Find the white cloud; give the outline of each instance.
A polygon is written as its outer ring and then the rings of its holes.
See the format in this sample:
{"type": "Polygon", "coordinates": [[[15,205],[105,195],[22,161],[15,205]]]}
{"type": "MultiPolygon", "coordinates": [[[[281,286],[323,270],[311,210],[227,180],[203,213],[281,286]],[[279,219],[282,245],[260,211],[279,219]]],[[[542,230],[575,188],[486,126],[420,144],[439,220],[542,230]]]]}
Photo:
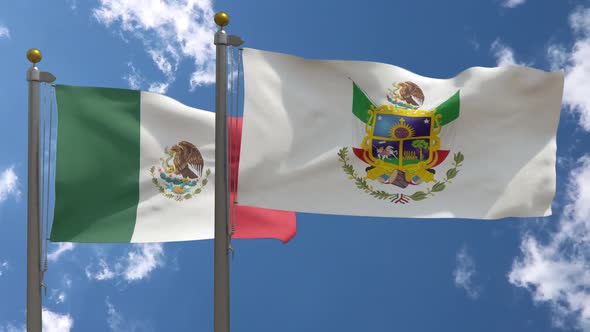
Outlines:
{"type": "Polygon", "coordinates": [[[454,271],[454,281],[457,288],[462,288],[466,291],[468,296],[473,299],[478,298],[479,294],[479,289],[475,286],[473,282],[473,278],[476,273],[476,269],[474,261],[467,251],[466,247],[462,247],[458,252],[456,258],[456,267],[454,271]]]}
{"type": "Polygon", "coordinates": [[[99,264],[100,266],[98,270],[96,268],[92,268],[91,266],[86,267],[85,272],[88,279],[101,281],[102,280],[109,280],[114,278],[115,276],[115,272],[111,270],[108,264],[104,259],[100,259],[99,264]],[[92,270],[96,270],[93,273],[92,270]]]}
{"type": "Polygon", "coordinates": [[[131,62],[129,62],[128,65],[130,72],[129,74],[123,77],[127,82],[130,88],[136,90],[142,89],[141,88],[141,87],[143,79],[140,74],[139,72],[131,62]]]}
{"type": "Polygon", "coordinates": [[[66,299],[66,293],[62,290],[52,290],[52,293],[50,297],[50,300],[55,301],[53,302],[57,304],[64,303],[66,299]]]}
{"type": "Polygon", "coordinates": [[[42,312],[42,330],[45,332],[66,332],[71,331],[73,325],[73,321],[72,317],[68,314],[63,315],[58,313],[55,313],[43,307],[42,312]]]}
{"type": "Polygon", "coordinates": [[[93,12],[95,18],[101,23],[108,27],[118,24],[119,29],[123,32],[139,38],[143,42],[148,54],[152,59],[154,63],[166,78],[165,83],[156,83],[160,88],[173,82],[179,63],[184,59],[189,59],[194,62],[195,68],[190,80],[191,89],[201,85],[212,84],[215,80],[215,47],[213,43],[213,37],[216,30],[213,20],[214,13],[211,0],[182,0],[174,2],[162,0],[100,0],[100,5],[93,12]]]}
{"type": "MultiPolygon", "coordinates": [[[[567,188],[568,196],[565,202],[564,213],[560,218],[557,230],[544,241],[530,234],[526,235],[521,244],[522,256],[516,259],[508,276],[510,282],[516,286],[528,289],[532,294],[534,301],[541,303],[547,303],[551,306],[554,325],[565,328],[572,327],[586,332],[590,332],[590,265],[590,154],[577,161],[571,173],[567,188]]],[[[550,45],[547,50],[547,57],[553,70],[563,69],[565,73],[563,103],[571,111],[579,114],[579,126],[590,132],[590,96],[587,91],[590,84],[590,8],[578,8],[569,17],[570,26],[576,40],[570,48],[558,44],[550,45]]]]}
{"type": "Polygon", "coordinates": [[[547,58],[551,66],[551,70],[555,71],[563,69],[567,64],[569,55],[565,47],[561,45],[550,45],[547,50],[547,58]]]}
{"type": "Polygon", "coordinates": [[[164,75],[168,77],[174,74],[177,69],[177,65],[179,60],[178,54],[173,50],[169,53],[172,55],[172,61],[174,61],[174,64],[169,60],[164,51],[157,50],[148,50],[148,52],[152,58],[152,59],[156,64],[158,68],[164,75]]]}
{"type": "Polygon", "coordinates": [[[124,332],[147,331],[153,331],[153,326],[147,321],[130,320],[125,318],[115,307],[110,300],[108,296],[105,301],[107,308],[107,324],[110,330],[114,332],[124,332]]]}
{"type": "Polygon", "coordinates": [[[10,33],[9,29],[5,26],[0,24],[0,39],[3,38],[11,39],[10,38],[10,33]]]}
{"type": "Polygon", "coordinates": [[[110,280],[119,277],[128,282],[138,281],[148,277],[155,269],[164,265],[164,252],[163,245],[159,243],[149,243],[147,244],[140,244],[134,245],[132,249],[124,256],[117,259],[112,268],[104,259],[100,259],[98,268],[90,266],[86,267],[86,275],[88,279],[95,280],[110,280]]]}
{"type": "Polygon", "coordinates": [[[148,91],[161,94],[167,93],[166,92],[169,87],[170,83],[166,82],[153,82],[155,83],[151,83],[148,89],[148,91]]]}
{"type": "Polygon", "coordinates": [[[105,302],[107,306],[107,321],[108,325],[112,332],[113,331],[121,331],[121,328],[123,324],[123,319],[122,315],[118,312],[117,311],[110,301],[108,297],[107,297],[105,301],[105,302]]]}
{"type": "Polygon", "coordinates": [[[518,64],[515,59],[514,55],[514,51],[508,46],[504,44],[500,39],[496,39],[491,45],[491,50],[495,56],[496,60],[498,66],[505,66],[516,65],[518,64]]]}
{"type": "Polygon", "coordinates": [[[555,70],[560,68],[565,70],[565,79],[564,86],[563,103],[572,111],[579,114],[579,123],[585,130],[590,131],[590,96],[588,93],[588,87],[590,87],[590,8],[579,8],[570,15],[570,26],[575,35],[576,40],[570,51],[560,45],[551,45],[548,49],[547,55],[553,69],[555,70]]]}
{"type": "Polygon", "coordinates": [[[77,1],[75,0],[67,0],[67,1],[70,5],[70,9],[74,11],[77,9],[77,1]]]}
{"type": "Polygon", "coordinates": [[[163,264],[163,248],[162,244],[156,243],[150,243],[148,244],[143,244],[137,245],[135,249],[129,252],[125,260],[125,268],[123,272],[125,280],[129,281],[140,280],[148,276],[150,272],[163,264]]]}
{"type": "Polygon", "coordinates": [[[68,288],[71,288],[72,284],[72,281],[70,277],[66,274],[65,276],[64,274],[63,282],[64,286],[68,288]]]}
{"type": "Polygon", "coordinates": [[[2,276],[4,272],[8,270],[9,266],[8,262],[7,261],[1,262],[0,260],[0,276],[2,276]]]}
{"type": "MultiPolygon", "coordinates": [[[[144,84],[145,80],[138,69],[130,62],[128,64],[130,71],[128,75],[122,76],[127,82],[130,88],[136,90],[141,90],[144,84]]],[[[174,76],[170,75],[165,82],[155,82],[149,83],[147,91],[163,94],[167,91],[170,85],[174,80],[174,76]]],[[[167,65],[161,65],[165,67],[167,65]]]]}
{"type": "Polygon", "coordinates": [[[522,5],[527,1],[525,0],[505,0],[502,4],[503,7],[512,8],[522,5]]]}
{"type": "Polygon", "coordinates": [[[6,200],[10,196],[14,196],[19,199],[21,193],[18,188],[18,178],[14,170],[14,167],[9,167],[0,173],[0,203],[6,200]]]}
{"type": "Polygon", "coordinates": [[[479,50],[481,45],[480,44],[478,40],[474,37],[470,39],[469,38],[469,42],[475,51],[477,51],[479,50]]]}
{"type": "Polygon", "coordinates": [[[590,263],[590,154],[579,160],[577,166],[570,174],[570,181],[567,188],[569,193],[568,202],[564,209],[557,231],[551,235],[547,241],[540,240],[529,234],[525,236],[521,245],[522,257],[517,258],[513,263],[512,269],[508,276],[510,282],[516,286],[528,289],[533,295],[533,299],[537,302],[545,302],[550,304],[553,311],[553,321],[556,326],[565,327],[571,325],[586,332],[590,332],[590,271],[588,267],[590,263]]]}
{"type": "Polygon", "coordinates": [[[49,298],[51,300],[55,303],[57,304],[64,303],[67,298],[67,295],[66,290],[67,290],[71,289],[72,285],[72,281],[70,277],[66,274],[65,274],[62,279],[62,286],[61,284],[62,289],[53,289],[51,290],[51,294],[49,298]]]}
{"type": "Polygon", "coordinates": [[[53,261],[54,262],[58,260],[63,254],[74,249],[75,245],[72,243],[66,242],[62,242],[64,243],[59,243],[58,246],[54,252],[49,253],[47,257],[49,261],[53,261]]]}
{"type": "Polygon", "coordinates": [[[10,323],[8,323],[4,325],[0,325],[0,332],[26,332],[26,328],[24,325],[20,327],[18,327],[10,323]]]}
{"type": "Polygon", "coordinates": [[[574,32],[584,35],[588,38],[590,34],[590,8],[586,8],[578,7],[578,9],[573,12],[570,16],[570,25],[574,30],[574,32]]]}
{"type": "MultiPolygon", "coordinates": [[[[42,308],[42,332],[70,332],[74,324],[73,318],[68,314],[61,314],[53,312],[46,308],[42,308]]],[[[27,332],[26,325],[17,326],[10,323],[0,327],[0,332],[27,332]]]]}

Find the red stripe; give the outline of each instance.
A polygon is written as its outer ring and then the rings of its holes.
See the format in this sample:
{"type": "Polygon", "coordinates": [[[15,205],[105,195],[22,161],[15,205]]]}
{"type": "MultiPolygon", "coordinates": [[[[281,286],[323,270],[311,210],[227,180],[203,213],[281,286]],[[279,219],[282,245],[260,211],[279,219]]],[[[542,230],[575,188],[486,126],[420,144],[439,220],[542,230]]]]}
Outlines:
{"type": "Polygon", "coordinates": [[[434,153],[437,154],[438,154],[438,159],[435,165],[434,165],[431,167],[435,167],[442,163],[447,157],[449,155],[450,151],[448,150],[439,150],[434,153]]]}
{"type": "MultiPolygon", "coordinates": [[[[282,240],[285,244],[294,237],[296,233],[296,212],[274,210],[254,207],[236,205],[235,208],[236,217],[234,238],[247,239],[268,238],[282,240]]],[[[228,148],[231,148],[231,158],[229,167],[230,175],[230,188],[234,189],[234,185],[237,180],[242,127],[242,118],[228,118],[228,129],[230,137],[234,144],[228,148]]],[[[235,193],[231,192],[231,203],[233,201],[233,197],[235,193]]]]}
{"type": "Polygon", "coordinates": [[[364,150],[359,148],[353,148],[353,151],[354,153],[357,157],[358,158],[368,164],[370,163],[365,159],[364,154],[364,150]]]}

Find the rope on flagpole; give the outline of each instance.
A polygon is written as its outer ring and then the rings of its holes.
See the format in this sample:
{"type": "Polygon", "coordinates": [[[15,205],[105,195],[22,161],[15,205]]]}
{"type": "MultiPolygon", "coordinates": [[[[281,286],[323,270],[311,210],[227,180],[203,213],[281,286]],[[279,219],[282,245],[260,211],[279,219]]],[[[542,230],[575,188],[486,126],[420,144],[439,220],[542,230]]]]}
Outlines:
{"type": "Polygon", "coordinates": [[[228,117],[229,121],[228,138],[228,174],[229,172],[228,181],[228,188],[230,208],[228,221],[229,223],[228,228],[229,232],[228,235],[229,239],[228,246],[228,250],[233,259],[234,256],[234,249],[232,245],[232,238],[234,233],[235,213],[234,205],[232,199],[233,186],[232,181],[234,157],[235,128],[233,119],[234,111],[234,95],[235,91],[234,84],[235,86],[234,75],[234,47],[230,46],[228,49],[230,59],[229,64],[229,92],[228,96],[229,102],[229,108],[228,117]]]}
{"type": "MultiPolygon", "coordinates": [[[[45,215],[44,215],[46,200],[44,193],[46,184],[45,179],[45,150],[46,138],[47,116],[47,85],[41,81],[41,87],[40,91],[43,102],[39,110],[41,118],[42,113],[42,124],[39,129],[39,147],[40,171],[39,206],[41,223],[43,222],[45,215]]],[[[43,235],[43,231],[41,229],[40,238],[40,257],[42,257],[45,250],[42,239],[43,235]]],[[[40,266],[41,274],[41,286],[46,290],[43,280],[43,266],[40,266]]]]}
{"type": "Polygon", "coordinates": [[[233,247],[231,247],[231,240],[236,231],[236,227],[237,213],[236,214],[238,179],[239,147],[240,136],[238,132],[239,118],[240,82],[241,84],[241,60],[242,48],[238,49],[237,58],[237,71],[235,61],[236,56],[235,47],[231,46],[231,67],[230,80],[231,84],[230,96],[231,100],[230,105],[230,124],[229,124],[231,136],[229,140],[230,162],[230,179],[234,179],[230,183],[230,193],[234,193],[231,195],[230,224],[230,250],[231,248],[232,258],[234,253],[233,247]]]}
{"type": "MultiPolygon", "coordinates": [[[[48,269],[48,254],[49,232],[49,212],[50,198],[51,176],[52,143],[53,135],[53,120],[55,93],[54,87],[46,83],[43,83],[45,96],[46,97],[48,87],[49,91],[49,122],[48,135],[43,134],[43,155],[45,155],[45,151],[48,151],[48,155],[45,163],[42,163],[42,183],[44,187],[41,191],[45,193],[43,202],[45,203],[44,214],[42,209],[42,220],[46,221],[43,229],[42,236],[44,243],[41,243],[42,250],[43,264],[41,271],[41,284],[45,292],[45,296],[47,296],[47,286],[44,279],[45,273],[48,269]],[[45,165],[47,165],[47,172],[45,176],[45,165]]],[[[44,100],[44,105],[43,109],[44,117],[43,131],[45,131],[47,113],[48,109],[46,100],[44,100]]]]}
{"type": "MultiPolygon", "coordinates": [[[[46,217],[45,207],[50,204],[45,193],[47,185],[45,181],[47,177],[45,174],[45,147],[47,140],[46,127],[47,129],[47,84],[43,82],[41,83],[42,89],[41,88],[43,104],[40,111],[43,113],[43,123],[40,129],[39,148],[40,159],[41,163],[40,167],[40,172],[41,184],[39,192],[39,200],[40,219],[41,224],[46,217]]],[[[39,231],[39,236],[40,246],[39,244],[40,257],[43,257],[44,253],[47,253],[47,247],[43,245],[43,230],[39,231]]],[[[45,292],[45,296],[47,296],[47,286],[45,283],[44,277],[46,269],[44,265],[38,267],[41,271],[41,287],[45,292]]]]}
{"type": "MultiPolygon", "coordinates": [[[[240,90],[241,76],[241,71],[243,70],[242,65],[242,48],[238,48],[238,60],[237,79],[236,86],[237,84],[236,92],[237,90],[236,97],[236,108],[235,115],[236,127],[237,129],[238,121],[240,96],[241,88],[240,90]]],[[[235,181],[234,184],[234,205],[238,205],[238,179],[239,169],[238,165],[239,163],[239,159],[237,159],[236,164],[234,176],[235,181]]],[[[237,140],[236,142],[236,149],[237,147],[237,140]]],[[[237,153],[239,156],[239,149],[237,153]]]]}

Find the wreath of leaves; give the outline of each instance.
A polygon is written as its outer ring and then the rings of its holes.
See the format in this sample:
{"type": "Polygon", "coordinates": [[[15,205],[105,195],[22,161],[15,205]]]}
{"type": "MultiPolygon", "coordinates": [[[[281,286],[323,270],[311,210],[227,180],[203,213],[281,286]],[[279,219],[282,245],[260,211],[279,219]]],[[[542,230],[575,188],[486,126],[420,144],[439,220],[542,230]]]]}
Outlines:
{"type": "MultiPolygon", "coordinates": [[[[358,188],[373,197],[383,200],[387,199],[393,202],[395,200],[399,197],[400,193],[392,193],[382,190],[375,190],[373,186],[367,183],[366,178],[359,176],[354,170],[353,166],[349,163],[348,148],[344,147],[338,151],[339,160],[342,164],[342,168],[347,175],[349,179],[353,181],[358,188]]],[[[459,172],[459,168],[461,167],[464,160],[464,155],[460,152],[456,152],[454,156],[453,168],[447,170],[445,179],[437,182],[431,187],[426,188],[426,191],[417,191],[410,195],[404,196],[416,201],[420,201],[435,195],[436,192],[441,192],[445,189],[447,184],[452,183],[451,179],[455,178],[459,172]]]]}
{"type": "Polygon", "coordinates": [[[167,192],[165,188],[161,186],[155,174],[155,166],[150,167],[150,173],[152,177],[152,182],[158,189],[160,193],[167,198],[176,200],[181,201],[189,199],[198,194],[202,192],[203,188],[205,187],[208,182],[208,178],[211,173],[210,169],[206,170],[204,178],[201,181],[200,185],[194,189],[194,191],[184,194],[174,194],[167,192]]]}

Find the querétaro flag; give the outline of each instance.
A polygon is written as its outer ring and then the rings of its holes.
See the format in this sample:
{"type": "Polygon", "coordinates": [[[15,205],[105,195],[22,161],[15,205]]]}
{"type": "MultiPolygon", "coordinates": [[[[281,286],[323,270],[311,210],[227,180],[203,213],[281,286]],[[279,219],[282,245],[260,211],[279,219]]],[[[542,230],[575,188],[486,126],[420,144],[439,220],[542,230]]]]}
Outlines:
{"type": "Polygon", "coordinates": [[[421,76],[395,66],[369,62],[308,60],[288,55],[248,49],[244,53],[245,87],[244,126],[241,156],[239,194],[241,203],[261,207],[302,212],[361,216],[488,219],[550,215],[555,186],[556,137],[563,86],[562,72],[549,73],[527,67],[471,68],[450,79],[436,79],[421,76]]]}
{"type": "MultiPolygon", "coordinates": [[[[57,242],[159,242],[210,239],[214,238],[214,194],[215,114],[186,106],[168,97],[154,93],[122,89],[83,87],[57,85],[56,90],[58,113],[54,217],[50,240],[57,242]]],[[[296,233],[295,213],[240,206],[235,206],[236,232],[233,238],[275,238],[286,242],[296,233]]],[[[232,124],[239,123],[231,137],[240,138],[241,119],[229,120],[232,124]]],[[[230,167],[235,167],[239,157],[235,154],[230,167]]]]}

